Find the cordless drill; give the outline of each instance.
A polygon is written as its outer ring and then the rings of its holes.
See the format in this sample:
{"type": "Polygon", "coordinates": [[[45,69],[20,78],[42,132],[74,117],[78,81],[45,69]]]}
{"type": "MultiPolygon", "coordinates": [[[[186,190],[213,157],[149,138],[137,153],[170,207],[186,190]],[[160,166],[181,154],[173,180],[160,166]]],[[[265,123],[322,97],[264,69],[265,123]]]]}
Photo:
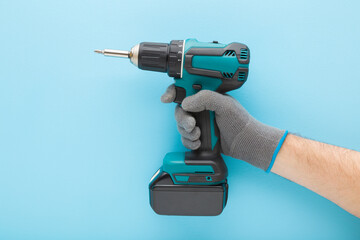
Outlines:
{"type": "MultiPolygon", "coordinates": [[[[220,135],[216,122],[214,112],[205,110],[199,113],[193,114],[201,131],[200,141],[201,145],[199,149],[187,152],[173,152],[167,153],[163,160],[163,164],[150,180],[149,189],[151,206],[156,213],[163,215],[177,215],[206,216],[219,215],[223,210],[227,202],[228,190],[227,177],[228,173],[226,165],[220,154],[220,135]]],[[[94,51],[107,56],[130,58],[131,62],[140,69],[161,72],[165,72],[175,80],[176,97],[174,102],[181,104],[184,98],[195,94],[201,90],[209,90],[224,93],[241,87],[247,79],[250,57],[250,51],[246,45],[239,43],[221,44],[216,41],[210,42],[198,42],[195,38],[185,40],[174,40],[169,43],[143,42],[136,45],[129,51],[112,50],[108,49],[94,51]]]]}

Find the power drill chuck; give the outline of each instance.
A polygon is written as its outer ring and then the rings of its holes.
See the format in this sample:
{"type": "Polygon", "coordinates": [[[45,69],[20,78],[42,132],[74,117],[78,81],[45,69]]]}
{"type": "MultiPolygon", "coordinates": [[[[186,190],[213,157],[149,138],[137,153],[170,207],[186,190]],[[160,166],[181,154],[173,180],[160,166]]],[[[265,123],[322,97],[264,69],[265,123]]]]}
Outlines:
{"type": "Polygon", "coordinates": [[[181,68],[183,45],[184,40],[173,40],[169,44],[165,43],[149,42],[143,42],[134,46],[130,51],[113,50],[109,49],[101,50],[95,50],[96,53],[104,54],[106,56],[129,58],[132,63],[139,68],[145,70],[161,72],[167,72],[170,77],[181,78],[181,68]]]}

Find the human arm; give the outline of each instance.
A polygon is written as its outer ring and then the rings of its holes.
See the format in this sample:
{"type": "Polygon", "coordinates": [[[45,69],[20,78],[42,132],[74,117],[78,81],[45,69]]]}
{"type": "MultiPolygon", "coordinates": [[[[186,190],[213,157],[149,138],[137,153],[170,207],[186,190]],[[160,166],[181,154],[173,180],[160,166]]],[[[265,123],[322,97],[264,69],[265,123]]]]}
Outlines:
{"type": "MultiPolygon", "coordinates": [[[[201,143],[199,139],[200,133],[196,126],[195,120],[189,112],[208,110],[215,112],[215,118],[220,131],[220,140],[222,153],[226,155],[246,161],[251,164],[268,172],[273,172],[305,187],[332,201],[356,216],[360,218],[360,153],[355,151],[329,145],[288,134],[284,131],[261,123],[252,117],[236,100],[229,96],[206,90],[184,99],[182,107],[176,106],[175,115],[184,146],[190,149],[197,149],[201,143]]],[[[162,97],[162,102],[172,102],[175,97],[175,88],[171,85],[162,97]]]]}
{"type": "Polygon", "coordinates": [[[303,138],[289,134],[286,138],[277,156],[271,171],[279,175],[305,187],[328,199],[354,215],[360,218],[360,153],[355,151],[303,138]]]}

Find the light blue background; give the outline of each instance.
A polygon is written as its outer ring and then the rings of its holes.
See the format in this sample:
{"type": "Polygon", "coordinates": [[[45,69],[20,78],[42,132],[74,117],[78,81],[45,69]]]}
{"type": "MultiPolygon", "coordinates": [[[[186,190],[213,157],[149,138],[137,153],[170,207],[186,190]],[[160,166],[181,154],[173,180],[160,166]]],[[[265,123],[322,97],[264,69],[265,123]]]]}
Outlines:
{"type": "Polygon", "coordinates": [[[0,239],[296,239],[360,239],[360,220],[341,209],[329,201],[304,188],[273,174],[268,174],[236,159],[226,158],[229,171],[230,192],[228,204],[222,215],[215,217],[165,217],[154,214],[148,203],[148,182],[161,163],[166,152],[183,150],[175,125],[173,114],[174,104],[164,105],[158,99],[172,80],[165,74],[138,70],[126,60],[102,57],[93,53],[96,48],[128,49],[140,41],[168,42],[173,39],[196,38],[201,41],[217,40],[223,43],[235,41],[246,43],[250,47],[252,56],[248,82],[240,89],[232,93],[255,117],[265,123],[315,139],[360,151],[360,90],[360,13],[360,4],[356,1],[101,1],[27,1],[1,0],[0,6],[0,239]]]}

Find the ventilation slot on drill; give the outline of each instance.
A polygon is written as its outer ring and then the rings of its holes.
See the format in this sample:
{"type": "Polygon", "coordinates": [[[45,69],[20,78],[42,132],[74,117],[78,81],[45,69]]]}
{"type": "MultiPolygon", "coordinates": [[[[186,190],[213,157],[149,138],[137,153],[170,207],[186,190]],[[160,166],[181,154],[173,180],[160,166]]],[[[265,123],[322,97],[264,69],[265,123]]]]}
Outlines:
{"type": "Polygon", "coordinates": [[[233,57],[237,56],[236,55],[235,51],[231,50],[226,50],[224,54],[222,55],[224,56],[233,57]]]}
{"type": "Polygon", "coordinates": [[[235,73],[222,72],[222,75],[226,78],[232,78],[234,74],[235,73]]]}
{"type": "Polygon", "coordinates": [[[246,73],[244,72],[239,72],[238,75],[238,80],[240,81],[244,81],[246,76],[246,73]]]}
{"type": "Polygon", "coordinates": [[[247,60],[248,58],[248,49],[246,49],[242,48],[240,51],[240,59],[247,60]]]}

